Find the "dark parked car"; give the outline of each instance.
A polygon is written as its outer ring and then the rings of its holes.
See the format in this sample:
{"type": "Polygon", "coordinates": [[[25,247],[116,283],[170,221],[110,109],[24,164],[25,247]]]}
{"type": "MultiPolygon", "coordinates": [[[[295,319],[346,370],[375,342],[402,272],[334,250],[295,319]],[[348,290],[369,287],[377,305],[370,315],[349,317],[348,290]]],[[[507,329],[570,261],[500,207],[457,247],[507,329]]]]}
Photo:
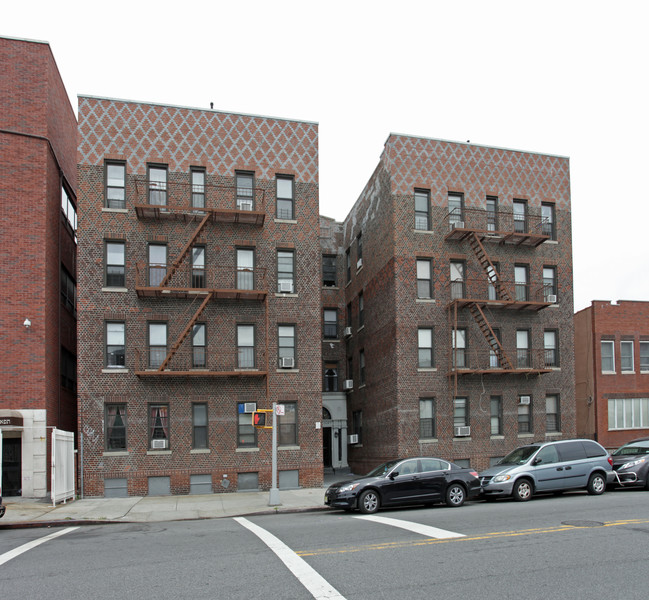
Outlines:
{"type": "Polygon", "coordinates": [[[328,488],[325,495],[325,504],[333,508],[340,508],[346,510],[358,509],[367,514],[375,512],[381,507],[411,504],[432,504],[436,502],[443,502],[452,507],[462,506],[466,500],[478,496],[480,492],[480,485],[477,472],[471,469],[462,467],[441,459],[430,457],[419,457],[389,461],[379,466],[366,475],[352,480],[334,483],[328,488]]]}
{"type": "Polygon", "coordinates": [[[614,486],[619,487],[643,487],[649,491],[649,437],[644,437],[633,440],[621,447],[612,454],[615,477],[614,486]]]}

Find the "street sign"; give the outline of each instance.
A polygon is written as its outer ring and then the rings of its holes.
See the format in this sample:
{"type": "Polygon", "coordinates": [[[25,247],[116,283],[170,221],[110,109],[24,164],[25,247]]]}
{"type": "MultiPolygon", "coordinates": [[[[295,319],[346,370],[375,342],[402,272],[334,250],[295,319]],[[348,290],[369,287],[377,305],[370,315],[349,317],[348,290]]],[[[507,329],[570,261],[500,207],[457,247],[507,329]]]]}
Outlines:
{"type": "Polygon", "coordinates": [[[277,404],[275,408],[275,414],[278,416],[285,416],[285,408],[283,404],[277,404]]]}

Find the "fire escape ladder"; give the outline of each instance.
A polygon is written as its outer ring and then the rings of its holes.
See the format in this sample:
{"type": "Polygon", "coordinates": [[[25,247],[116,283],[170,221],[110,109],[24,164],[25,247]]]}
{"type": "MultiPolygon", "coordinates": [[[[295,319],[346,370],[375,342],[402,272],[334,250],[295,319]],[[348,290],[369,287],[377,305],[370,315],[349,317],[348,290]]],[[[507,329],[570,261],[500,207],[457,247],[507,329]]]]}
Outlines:
{"type": "Polygon", "coordinates": [[[475,232],[471,232],[469,239],[469,243],[479,263],[486,274],[490,284],[493,285],[496,292],[496,298],[508,301],[512,301],[512,297],[506,287],[502,282],[499,274],[495,268],[478,236],[475,232]]]}
{"type": "Polygon", "coordinates": [[[180,266],[194,243],[209,220],[211,216],[211,212],[206,212],[206,213],[202,220],[176,259],[168,269],[166,274],[159,287],[166,287],[169,281],[175,272],[180,266]]]}
{"type": "Polygon", "coordinates": [[[478,304],[473,303],[469,306],[469,310],[472,316],[478,325],[483,335],[487,341],[491,349],[495,354],[501,366],[506,369],[513,370],[514,368],[509,358],[505,352],[501,344],[490,325],[484,313],[478,304]]]}
{"type": "Polygon", "coordinates": [[[179,337],[170,349],[165,359],[157,371],[163,372],[168,364],[180,347],[183,342],[191,331],[193,326],[196,322],[211,299],[212,299],[213,293],[209,292],[198,309],[188,324],[179,337]]]}

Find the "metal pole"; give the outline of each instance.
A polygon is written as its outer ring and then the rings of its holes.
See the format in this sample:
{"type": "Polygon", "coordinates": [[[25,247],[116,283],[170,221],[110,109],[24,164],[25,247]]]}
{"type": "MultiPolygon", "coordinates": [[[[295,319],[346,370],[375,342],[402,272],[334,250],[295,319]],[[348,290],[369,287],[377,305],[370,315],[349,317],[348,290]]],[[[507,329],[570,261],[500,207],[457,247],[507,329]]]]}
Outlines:
{"type": "Polygon", "coordinates": [[[272,424],[272,479],[268,506],[277,506],[281,504],[280,500],[279,491],[277,484],[277,475],[278,477],[277,463],[277,403],[273,401],[272,406],[273,423],[272,424]]]}

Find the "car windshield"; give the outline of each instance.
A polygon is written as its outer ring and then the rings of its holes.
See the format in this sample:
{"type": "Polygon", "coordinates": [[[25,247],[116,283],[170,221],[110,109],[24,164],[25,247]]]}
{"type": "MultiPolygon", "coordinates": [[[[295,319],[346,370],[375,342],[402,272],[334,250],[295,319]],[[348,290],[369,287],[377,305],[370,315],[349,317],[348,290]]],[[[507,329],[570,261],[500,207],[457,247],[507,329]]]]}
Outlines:
{"type": "Polygon", "coordinates": [[[369,472],[366,476],[369,477],[381,477],[386,475],[394,466],[401,461],[396,460],[392,460],[394,461],[389,461],[380,465],[374,469],[369,472]]]}
{"type": "Polygon", "coordinates": [[[633,443],[623,446],[614,452],[612,456],[617,456],[640,455],[649,454],[649,441],[645,442],[639,442],[633,443]]]}
{"type": "Polygon", "coordinates": [[[497,463],[499,465],[517,465],[526,463],[529,458],[537,451],[539,450],[539,446],[523,446],[511,452],[497,463]]]}

